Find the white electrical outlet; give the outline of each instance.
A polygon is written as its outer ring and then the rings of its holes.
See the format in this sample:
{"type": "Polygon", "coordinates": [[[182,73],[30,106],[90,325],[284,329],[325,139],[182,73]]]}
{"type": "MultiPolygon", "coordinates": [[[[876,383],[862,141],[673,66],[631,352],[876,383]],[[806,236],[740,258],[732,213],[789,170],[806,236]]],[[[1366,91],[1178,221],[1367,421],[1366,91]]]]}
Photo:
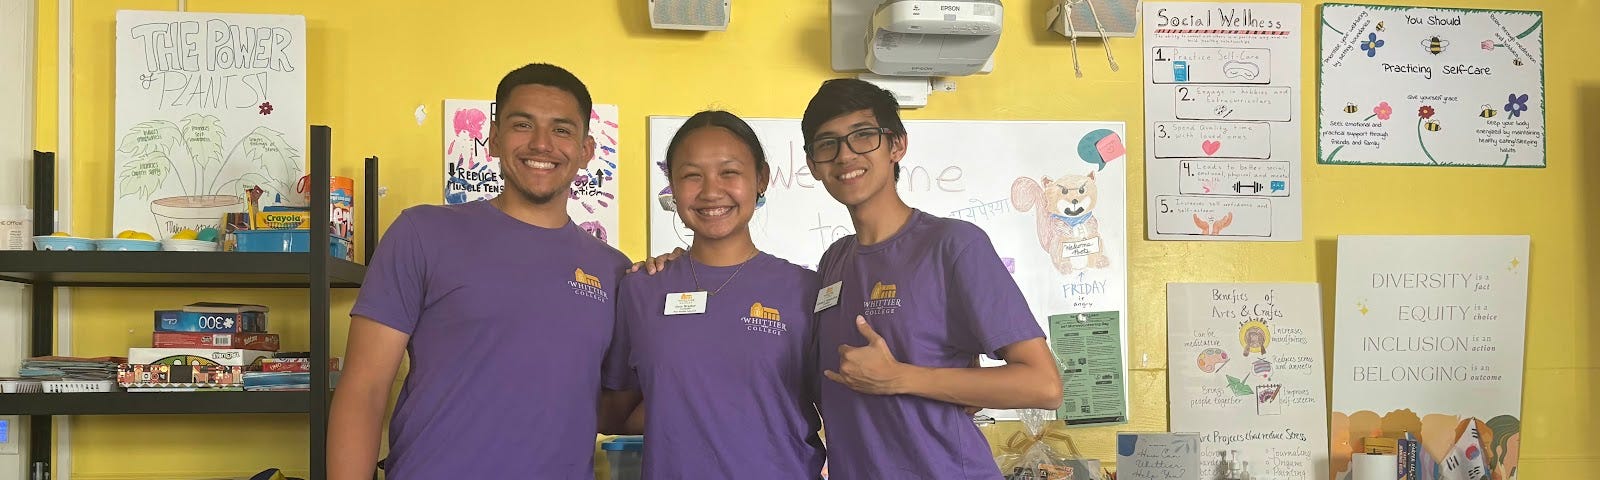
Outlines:
{"type": "Polygon", "coordinates": [[[0,415],[0,455],[17,455],[19,452],[18,445],[17,432],[19,425],[19,417],[15,415],[0,415]]]}

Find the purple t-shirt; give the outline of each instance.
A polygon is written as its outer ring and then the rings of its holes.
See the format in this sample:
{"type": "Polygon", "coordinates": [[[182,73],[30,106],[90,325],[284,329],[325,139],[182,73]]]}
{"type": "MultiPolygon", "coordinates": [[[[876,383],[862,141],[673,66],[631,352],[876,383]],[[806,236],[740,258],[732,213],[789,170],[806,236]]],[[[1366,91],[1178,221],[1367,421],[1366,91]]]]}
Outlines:
{"type": "MultiPolygon", "coordinates": [[[[840,301],[818,315],[819,371],[839,369],[838,345],[862,346],[867,343],[855,324],[855,317],[862,314],[899,361],[924,367],[965,368],[980,352],[999,359],[998,349],[1017,342],[1044,336],[1021,292],[1002,263],[986,233],[970,223],[914,211],[908,223],[888,240],[869,246],[860,246],[853,234],[834,242],[820,261],[823,287],[842,281],[840,301]]],[[[986,440],[962,406],[910,395],[879,396],[858,393],[836,382],[825,380],[820,383],[820,409],[825,423],[831,477],[842,480],[957,479],[1002,479],[986,440]]]]}
{"type": "Polygon", "coordinates": [[[365,280],[351,314],[367,317],[407,334],[410,366],[390,423],[386,479],[544,478],[591,479],[601,365],[614,328],[615,290],[628,258],[569,222],[558,230],[536,227],[510,217],[486,201],[449,206],[420,206],[406,209],[385,232],[366,273],[365,280]]]}
{"type": "Polygon", "coordinates": [[[741,266],[709,267],[686,256],[652,276],[637,272],[623,278],[619,291],[617,327],[604,370],[604,386],[610,390],[642,390],[645,409],[645,443],[642,472],[645,479],[715,478],[817,479],[825,457],[817,434],[819,422],[815,408],[814,325],[812,310],[819,287],[817,274],[762,252],[741,266]],[[710,292],[704,314],[664,315],[667,295],[698,290],[710,292]]]}

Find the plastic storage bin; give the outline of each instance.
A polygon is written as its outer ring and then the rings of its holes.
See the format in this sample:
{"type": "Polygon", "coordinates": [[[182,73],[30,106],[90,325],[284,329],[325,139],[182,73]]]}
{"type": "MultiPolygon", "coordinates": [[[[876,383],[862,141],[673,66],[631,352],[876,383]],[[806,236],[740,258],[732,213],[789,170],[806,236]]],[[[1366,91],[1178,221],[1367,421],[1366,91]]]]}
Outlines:
{"type": "Polygon", "coordinates": [[[17,379],[0,380],[0,393],[41,393],[43,389],[41,381],[37,380],[17,379]]]}
{"type": "Polygon", "coordinates": [[[95,381],[86,381],[65,380],[61,381],[41,381],[44,393],[79,393],[102,392],[112,392],[117,390],[117,384],[115,380],[95,381]]]}
{"type": "MultiPolygon", "coordinates": [[[[237,240],[235,251],[242,252],[308,252],[310,247],[310,234],[308,229],[265,229],[261,230],[240,230],[233,233],[237,240]]],[[[330,256],[350,260],[352,256],[349,241],[333,236],[329,236],[330,256]]]]}
{"type": "Polygon", "coordinates": [[[609,464],[610,480],[637,480],[641,479],[642,453],[644,442],[643,436],[622,436],[603,443],[602,450],[606,453],[609,464]]]}

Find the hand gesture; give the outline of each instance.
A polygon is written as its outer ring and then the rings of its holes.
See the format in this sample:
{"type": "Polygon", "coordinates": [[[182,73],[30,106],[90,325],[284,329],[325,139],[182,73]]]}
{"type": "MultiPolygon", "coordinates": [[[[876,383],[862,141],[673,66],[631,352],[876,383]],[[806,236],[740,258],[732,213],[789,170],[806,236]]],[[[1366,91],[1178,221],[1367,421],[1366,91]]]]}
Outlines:
{"type": "Polygon", "coordinates": [[[860,348],[847,345],[839,345],[840,364],[839,371],[825,371],[824,376],[833,381],[844,385],[858,392],[877,395],[890,395],[903,393],[906,365],[898,362],[888,348],[885,340],[870,327],[862,316],[858,316],[856,320],[857,328],[868,343],[860,348]]]}

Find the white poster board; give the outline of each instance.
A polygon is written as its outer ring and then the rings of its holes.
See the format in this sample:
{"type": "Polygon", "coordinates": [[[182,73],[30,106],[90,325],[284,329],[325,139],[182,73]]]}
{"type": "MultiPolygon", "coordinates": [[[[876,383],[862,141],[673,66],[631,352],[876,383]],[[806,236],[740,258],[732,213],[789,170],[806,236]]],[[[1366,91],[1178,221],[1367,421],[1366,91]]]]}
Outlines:
{"type": "Polygon", "coordinates": [[[1148,239],[1154,240],[1255,241],[1299,241],[1302,237],[1301,126],[1301,5],[1284,3],[1221,3],[1147,2],[1143,4],[1148,239]]]}
{"type": "Polygon", "coordinates": [[[115,127],[113,233],[134,229],[164,240],[181,229],[219,228],[224,213],[246,211],[244,191],[256,185],[264,190],[263,204],[305,204],[294,186],[305,173],[307,122],[305,23],[304,16],[122,10],[116,16],[115,127]]]}
{"type": "Polygon", "coordinates": [[[1207,479],[1246,478],[1258,480],[1324,480],[1328,477],[1327,419],[1321,313],[1317,283],[1245,284],[1168,283],[1168,337],[1171,430],[1203,432],[1200,436],[1201,470],[1207,479]]]}
{"type": "Polygon", "coordinates": [[[1546,163],[1543,30],[1541,12],[1330,4],[1322,6],[1318,158],[1320,163],[1389,165],[1543,167],[1546,163]]]}
{"type": "Polygon", "coordinates": [[[1442,467],[1445,478],[1479,478],[1465,473],[1496,471],[1495,478],[1508,478],[1518,462],[1529,268],[1529,236],[1341,236],[1338,240],[1338,258],[1331,431],[1332,466],[1337,479],[1342,479],[1352,450],[1360,451],[1362,438],[1381,431],[1390,436],[1409,431],[1419,437],[1425,454],[1442,467]]]}
{"type": "MultiPolygon", "coordinates": [[[[1127,269],[1125,124],[1118,122],[924,121],[906,121],[909,143],[897,189],[908,204],[930,214],[970,221],[986,231],[1022,290],[1043,331],[1050,332],[1050,315],[1085,312],[1116,312],[1126,353],[1127,269]],[[1069,205],[1078,199],[1081,212],[1051,212],[1036,207],[1043,205],[1069,205]],[[1050,185],[1083,187],[1083,193],[1070,193],[1050,185]],[[1059,218],[1070,213],[1073,227],[1059,218]]],[[[750,228],[757,248],[813,270],[829,244],[854,232],[846,210],[808,172],[799,119],[747,119],[762,141],[772,174],[765,206],[755,212],[750,228]]],[[[650,192],[660,195],[670,191],[664,168],[666,146],[686,117],[649,117],[650,192]]],[[[689,245],[693,236],[676,216],[655,202],[650,207],[650,251],[653,256],[689,245]]],[[[986,412],[1001,418],[1016,418],[1012,412],[986,412]]],[[[1116,372],[1126,375],[1126,354],[1116,372]]]]}
{"type": "MultiPolygon", "coordinates": [[[[444,141],[445,204],[456,204],[495,197],[501,193],[504,183],[500,176],[499,159],[488,155],[488,140],[491,123],[495,117],[494,102],[490,100],[464,100],[446,99],[444,103],[443,129],[444,141]]],[[[589,131],[596,144],[594,159],[576,176],[568,201],[568,213],[572,221],[615,248],[620,241],[618,190],[619,109],[616,105],[594,104],[589,121],[589,131]]]]}

